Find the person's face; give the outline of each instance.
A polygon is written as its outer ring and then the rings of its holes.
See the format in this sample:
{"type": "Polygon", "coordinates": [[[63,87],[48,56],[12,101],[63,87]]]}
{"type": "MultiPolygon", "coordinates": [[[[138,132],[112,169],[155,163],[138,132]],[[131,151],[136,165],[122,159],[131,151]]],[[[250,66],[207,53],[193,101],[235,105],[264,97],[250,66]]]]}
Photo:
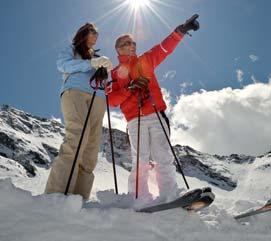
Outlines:
{"type": "Polygon", "coordinates": [[[92,48],[96,43],[98,36],[98,32],[93,28],[94,29],[90,29],[90,32],[87,37],[86,43],[88,48],[92,48]]]}
{"type": "Polygon", "coordinates": [[[127,55],[132,56],[136,55],[136,42],[130,37],[126,37],[122,39],[117,48],[117,51],[119,55],[127,55]]]}

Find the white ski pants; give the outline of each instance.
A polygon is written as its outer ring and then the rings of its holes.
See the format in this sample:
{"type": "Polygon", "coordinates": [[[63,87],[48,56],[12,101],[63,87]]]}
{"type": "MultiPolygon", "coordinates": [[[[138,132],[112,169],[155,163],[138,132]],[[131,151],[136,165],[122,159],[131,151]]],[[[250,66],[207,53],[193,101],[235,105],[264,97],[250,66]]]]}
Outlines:
{"type": "MultiPolygon", "coordinates": [[[[156,178],[158,186],[160,198],[164,199],[175,194],[177,190],[175,165],[173,165],[174,159],[171,150],[156,113],[146,116],[141,116],[140,124],[139,165],[139,183],[138,198],[148,199],[151,195],[148,186],[148,172],[150,169],[150,160],[155,163],[156,178]]],[[[132,169],[128,183],[128,192],[134,195],[136,191],[136,173],[137,151],[138,120],[138,118],[135,118],[128,122],[129,139],[130,139],[132,159],[132,169]]],[[[160,113],[159,114],[168,136],[169,136],[169,131],[165,120],[160,113]]]]}

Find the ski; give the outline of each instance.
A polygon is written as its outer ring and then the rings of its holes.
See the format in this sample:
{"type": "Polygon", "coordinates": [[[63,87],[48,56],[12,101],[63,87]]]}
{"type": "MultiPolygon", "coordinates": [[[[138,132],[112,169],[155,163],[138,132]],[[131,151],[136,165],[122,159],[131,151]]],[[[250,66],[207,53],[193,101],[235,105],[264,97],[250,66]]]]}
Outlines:
{"type": "Polygon", "coordinates": [[[259,208],[252,210],[246,212],[241,214],[234,217],[236,220],[251,216],[257,215],[263,213],[270,211],[271,211],[271,199],[269,200],[268,200],[266,204],[263,206],[259,208]]]}
{"type": "Polygon", "coordinates": [[[189,211],[197,211],[210,205],[214,200],[215,196],[212,192],[211,187],[206,187],[208,188],[196,189],[187,192],[175,200],[171,202],[167,203],[164,203],[147,207],[137,210],[137,212],[141,212],[152,213],[170,209],[177,208],[181,208],[185,209],[189,211]]]}

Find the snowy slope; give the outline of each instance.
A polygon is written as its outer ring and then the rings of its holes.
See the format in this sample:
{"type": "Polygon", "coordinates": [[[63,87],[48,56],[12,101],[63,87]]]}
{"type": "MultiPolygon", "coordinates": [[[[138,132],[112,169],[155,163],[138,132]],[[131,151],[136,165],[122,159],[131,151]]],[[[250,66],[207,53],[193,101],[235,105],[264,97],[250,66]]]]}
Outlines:
{"type": "MultiPolygon", "coordinates": [[[[114,188],[110,150],[107,136],[108,130],[104,129],[103,138],[99,160],[95,173],[96,177],[90,202],[84,204],[79,196],[73,195],[66,197],[60,194],[42,195],[48,175],[51,161],[56,154],[64,133],[62,125],[54,120],[39,118],[7,106],[2,106],[0,113],[0,180],[0,240],[82,240],[195,240],[271,240],[271,213],[266,213],[246,220],[246,225],[236,222],[232,216],[250,208],[263,204],[266,200],[271,198],[271,182],[270,178],[271,160],[271,154],[267,153],[258,157],[252,157],[239,155],[223,156],[211,155],[199,152],[191,148],[177,145],[175,148],[182,163],[188,182],[192,188],[207,186],[211,186],[216,194],[216,200],[210,207],[196,214],[189,214],[182,210],[171,210],[154,214],[143,214],[135,213],[130,207],[130,197],[126,195],[130,164],[129,147],[124,133],[114,129],[114,135],[116,155],[119,196],[114,195],[114,188]]],[[[150,185],[155,196],[157,192],[155,182],[154,173],[151,172],[150,185]]],[[[178,186],[184,186],[181,175],[177,175],[178,186]]]]}
{"type": "Polygon", "coordinates": [[[186,241],[190,240],[211,241],[223,240],[228,241],[246,240],[253,241],[270,240],[271,236],[271,219],[270,215],[266,214],[250,219],[250,223],[244,225],[235,221],[225,210],[221,210],[213,206],[204,212],[195,214],[186,212],[178,209],[152,214],[148,214],[136,213],[127,207],[127,197],[124,195],[116,196],[110,190],[96,192],[96,197],[89,203],[83,204],[80,196],[73,195],[66,197],[60,194],[42,195],[32,196],[31,193],[14,187],[9,180],[0,181],[0,194],[1,198],[0,207],[0,240],[6,241],[17,240],[38,241],[52,240],[56,241],[65,240],[108,240],[112,241],[127,240],[143,241],[147,240],[152,241],[163,240],[182,240],[186,241]]]}

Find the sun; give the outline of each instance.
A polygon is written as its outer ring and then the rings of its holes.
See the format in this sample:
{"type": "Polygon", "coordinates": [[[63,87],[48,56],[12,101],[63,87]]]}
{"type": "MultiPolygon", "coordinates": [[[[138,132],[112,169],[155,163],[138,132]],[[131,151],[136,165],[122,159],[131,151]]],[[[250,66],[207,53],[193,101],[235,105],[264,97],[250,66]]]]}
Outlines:
{"type": "Polygon", "coordinates": [[[146,7],[150,4],[150,0],[126,0],[127,3],[132,9],[137,10],[141,8],[145,8],[146,7]]]}
{"type": "Polygon", "coordinates": [[[179,7],[179,0],[112,0],[110,1],[106,1],[108,5],[107,9],[95,21],[96,24],[104,24],[109,21],[113,21],[115,25],[112,30],[112,33],[119,31],[120,28],[125,29],[122,31],[132,33],[136,40],[144,40],[154,35],[153,26],[156,24],[162,25],[171,31],[172,27],[167,20],[170,19],[170,16],[165,16],[165,12],[175,9],[181,12],[185,10],[179,7]]]}

